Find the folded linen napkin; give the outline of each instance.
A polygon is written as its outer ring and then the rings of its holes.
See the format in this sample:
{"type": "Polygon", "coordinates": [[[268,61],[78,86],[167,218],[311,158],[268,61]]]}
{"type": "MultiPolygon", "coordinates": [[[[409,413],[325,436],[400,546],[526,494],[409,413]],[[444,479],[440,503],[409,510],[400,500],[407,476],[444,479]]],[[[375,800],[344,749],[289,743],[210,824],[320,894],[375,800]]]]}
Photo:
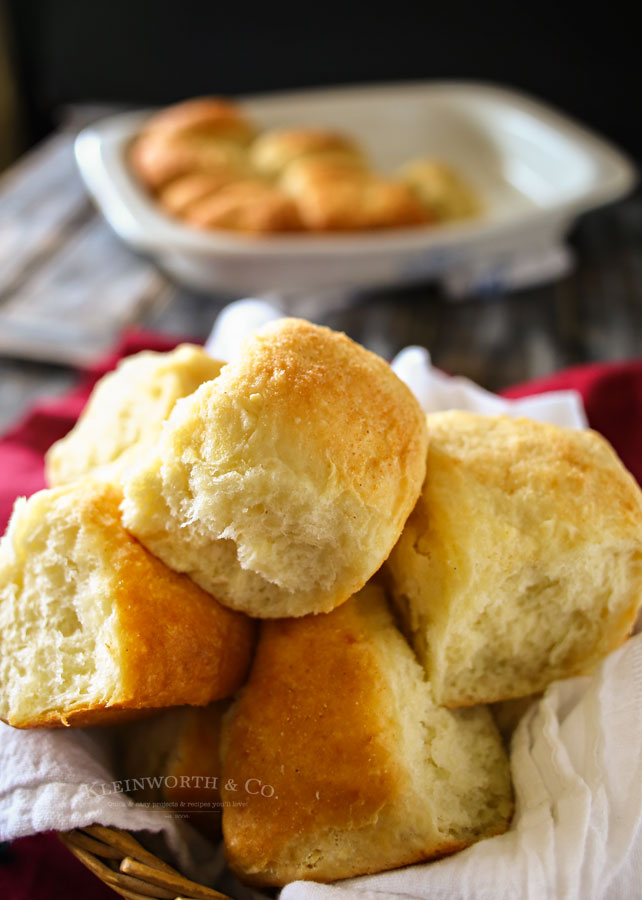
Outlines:
{"type": "MultiPolygon", "coordinates": [[[[642,634],[608,658],[594,677],[555,683],[524,717],[513,739],[511,762],[517,795],[517,810],[512,828],[506,835],[486,840],[453,857],[441,861],[325,886],[298,882],[284,888],[282,900],[372,900],[383,897],[479,900],[510,898],[570,900],[616,900],[638,896],[642,873],[642,666],[642,634]]],[[[163,831],[189,875],[209,881],[221,870],[220,851],[204,868],[203,863],[213,852],[167,812],[139,807],[121,793],[103,795],[90,786],[111,782],[109,730],[20,732],[0,724],[0,838],[8,839],[46,830],[61,830],[97,823],[135,830],[163,831]]],[[[501,399],[464,379],[452,378],[433,369],[426,350],[408,347],[393,362],[396,372],[412,387],[424,409],[458,408],[523,415],[580,428],[587,424],[578,393],[565,390],[524,399],[501,399]]],[[[0,518],[6,519],[9,499],[18,491],[28,492],[42,485],[42,452],[70,425],[88,391],[86,387],[65,400],[42,407],[0,442],[0,518]]],[[[214,355],[231,360],[241,339],[250,329],[280,315],[280,310],[258,301],[233,303],[219,319],[207,346],[214,355]]],[[[626,395],[632,403],[642,396],[642,367],[634,364],[623,375],[638,386],[626,395]]],[[[625,444],[626,456],[637,463],[641,449],[635,429],[635,441],[625,444]]],[[[597,373],[590,379],[585,369],[580,376],[565,383],[596,386],[597,373]]],[[[226,889],[235,896],[260,896],[225,880],[226,889]]],[[[609,402],[601,395],[595,403],[596,414],[602,415],[609,402]]]]}

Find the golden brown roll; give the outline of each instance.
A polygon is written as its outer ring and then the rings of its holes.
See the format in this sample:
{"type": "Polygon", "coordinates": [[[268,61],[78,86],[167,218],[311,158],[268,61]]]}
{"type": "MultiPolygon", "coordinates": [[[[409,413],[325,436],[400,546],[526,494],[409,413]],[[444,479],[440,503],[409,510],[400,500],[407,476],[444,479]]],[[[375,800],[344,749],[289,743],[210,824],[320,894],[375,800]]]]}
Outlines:
{"type": "Polygon", "coordinates": [[[306,159],[291,165],[280,182],[283,190],[295,200],[305,227],[313,231],[349,231],[411,226],[428,223],[430,218],[409,187],[400,182],[371,172],[338,162],[313,159],[306,159]]]}
{"type": "Polygon", "coordinates": [[[164,421],[169,415],[178,399],[191,393],[201,384],[218,376],[224,363],[210,357],[201,347],[185,344],[168,353],[145,351],[126,358],[112,371],[98,381],[78,422],[66,436],[52,445],[45,457],[46,478],[50,486],[63,484],[88,474],[117,482],[124,469],[156,444],[164,421]]]}
{"type": "Polygon", "coordinates": [[[595,432],[575,430],[503,416],[489,417],[463,412],[434,413],[428,417],[429,445],[426,480],[419,500],[388,563],[395,598],[407,622],[434,689],[436,701],[450,707],[517,698],[541,691],[553,680],[590,672],[600,659],[623,642],[631,630],[642,600],[642,499],[639,488],[607,442],[595,432]]]}
{"type": "Polygon", "coordinates": [[[402,181],[408,184],[428,211],[438,221],[448,222],[477,216],[481,211],[481,202],[474,188],[462,174],[446,163],[433,159],[426,158],[407,162],[399,171],[399,176],[402,181]]]}
{"type": "Polygon", "coordinates": [[[381,589],[371,583],[358,595],[328,615],[264,623],[250,677],[223,728],[222,800],[237,801],[223,809],[223,829],[227,861],[240,878],[258,885],[282,885],[297,879],[329,881],[385,870],[449,854],[483,838],[506,831],[513,812],[509,764],[487,708],[452,712],[435,705],[422,671],[388,611],[381,589]]]}
{"type": "Polygon", "coordinates": [[[40,491],[27,500],[18,499],[7,532],[0,543],[0,719],[18,728],[94,724],[149,709],[183,705],[204,705],[235,692],[245,676],[252,650],[253,622],[224,608],[186,577],[176,574],[142,547],[122,527],[119,514],[120,492],[110,484],[84,479],[67,486],[40,491]]]}
{"type": "Polygon", "coordinates": [[[222,168],[217,171],[195,171],[184,175],[172,181],[160,190],[158,197],[159,204],[170,214],[179,217],[183,216],[197,203],[216,193],[226,186],[235,182],[245,180],[245,175],[232,168],[226,169],[222,168]]]}
{"type": "Polygon", "coordinates": [[[169,566],[186,573],[225,604],[261,618],[329,611],[360,588],[389,555],[419,494],[425,470],[426,442],[424,417],[415,398],[384,361],[339,333],[296,319],[282,319],[259,330],[246,341],[238,361],[224,367],[219,377],[179,403],[165,426],[153,454],[125,476],[124,520],[126,527],[169,566]]]}
{"type": "Polygon", "coordinates": [[[293,128],[267,131],[258,137],[251,149],[251,161],[256,170],[267,177],[277,178],[295,161],[311,158],[340,162],[355,167],[363,167],[367,164],[364,152],[355,141],[345,134],[328,129],[312,128],[293,128]]]}
{"type": "Polygon", "coordinates": [[[249,164],[245,147],[254,137],[255,129],[236,105],[218,98],[203,97],[191,100],[163,109],[148,119],[141,133],[129,149],[128,157],[131,167],[142,182],[152,191],[156,191],[173,180],[194,171],[224,172],[234,170],[240,178],[249,172],[249,164]]]}
{"type": "Polygon", "coordinates": [[[197,227],[207,229],[220,229],[244,232],[250,234],[260,234],[284,232],[295,232],[301,230],[302,225],[296,204],[284,192],[258,181],[245,180],[232,183],[194,203],[187,209],[184,215],[185,221],[197,227]]]}
{"type": "Polygon", "coordinates": [[[158,191],[173,180],[194,172],[211,172],[215,174],[229,172],[236,172],[238,177],[246,177],[249,170],[247,153],[243,147],[236,143],[219,139],[205,134],[178,133],[161,131],[150,131],[142,134],[131,146],[128,157],[132,169],[145,186],[152,192],[158,191]]]}

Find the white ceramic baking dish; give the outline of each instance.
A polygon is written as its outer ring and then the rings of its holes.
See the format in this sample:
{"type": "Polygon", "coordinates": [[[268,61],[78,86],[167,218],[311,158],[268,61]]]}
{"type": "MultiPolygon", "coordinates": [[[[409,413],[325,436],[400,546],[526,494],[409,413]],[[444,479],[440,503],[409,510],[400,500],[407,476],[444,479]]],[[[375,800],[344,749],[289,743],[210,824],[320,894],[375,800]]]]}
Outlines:
{"type": "Polygon", "coordinates": [[[480,83],[427,83],[310,90],[240,99],[245,111],[261,126],[324,125],[346,130],[365,144],[376,165],[389,172],[412,157],[434,156],[451,162],[473,182],[483,199],[485,214],[480,219],[448,225],[352,234],[251,237],[219,231],[202,232],[168,218],[135,182],[126,165],[125,150],[150,111],[119,114],[86,128],[76,139],[76,157],[87,187],[114,230],[135,249],[149,254],[175,278],[197,288],[245,294],[270,291],[305,292],[338,287],[373,287],[435,279],[443,280],[455,294],[503,283],[508,285],[553,277],[564,269],[568,260],[562,241],[578,214],[623,196],[634,186],[635,172],[631,162],[610,144],[552,108],[512,90],[480,83]]]}

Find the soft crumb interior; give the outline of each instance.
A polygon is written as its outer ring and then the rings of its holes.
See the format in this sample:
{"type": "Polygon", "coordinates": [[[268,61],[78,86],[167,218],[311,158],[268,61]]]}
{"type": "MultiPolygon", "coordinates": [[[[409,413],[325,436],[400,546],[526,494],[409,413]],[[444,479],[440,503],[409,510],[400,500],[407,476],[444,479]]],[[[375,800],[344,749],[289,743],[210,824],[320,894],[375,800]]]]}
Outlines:
{"type": "Polygon", "coordinates": [[[223,364],[211,358],[199,347],[183,345],[168,353],[143,352],[122,361],[114,372],[110,372],[98,382],[87,406],[73,430],[51,448],[47,455],[47,473],[49,485],[63,484],[89,473],[112,480],[118,478],[119,472],[155,445],[164,422],[178,399],[191,393],[202,383],[218,376],[223,364]]]}
{"type": "Polygon", "coordinates": [[[109,588],[111,574],[106,571],[88,533],[75,520],[71,508],[68,515],[48,516],[45,498],[37,494],[25,516],[25,501],[20,501],[0,548],[0,679],[5,688],[0,697],[0,717],[17,725],[27,723],[50,711],[64,713],[74,709],[109,703],[116,689],[116,667],[114,659],[113,613],[109,588]]]}
{"type": "Polygon", "coordinates": [[[512,799],[509,768],[500,737],[488,709],[480,707],[457,711],[448,710],[437,705],[424,672],[400,632],[389,627],[378,633],[378,649],[384,670],[389,673],[403,754],[410,777],[404,802],[407,815],[402,816],[402,826],[408,833],[408,841],[415,841],[422,835],[433,832],[447,841],[467,843],[503,829],[511,815],[512,799]]]}
{"type": "Polygon", "coordinates": [[[326,594],[325,611],[334,605],[333,586],[362,582],[362,567],[372,549],[368,544],[381,545],[383,521],[356,498],[335,484],[330,471],[316,476],[316,481],[265,451],[260,465],[239,467],[235,472],[233,459],[226,471],[214,470],[192,445],[183,455],[180,467],[166,463],[131,473],[127,480],[122,508],[124,524],[153,552],[175,570],[188,573],[196,583],[228,605],[255,611],[264,617],[300,615],[302,603],[316,603],[326,594]],[[319,491],[319,483],[325,483],[325,491],[319,491]],[[362,528],[353,528],[358,519],[362,528]]]}
{"type": "Polygon", "coordinates": [[[273,333],[258,334],[249,341],[240,360],[225,367],[218,378],[177,402],[153,452],[124,475],[123,521],[128,530],[172,568],[185,572],[228,606],[261,616],[288,616],[329,610],[358,590],[380,565],[389,552],[418,493],[425,466],[423,415],[413,398],[382,361],[330,333],[289,319],[273,333]]]}
{"type": "Polygon", "coordinates": [[[425,667],[438,703],[455,706],[490,702],[537,693],[556,679],[590,672],[602,658],[621,643],[631,631],[641,599],[642,556],[633,542],[596,546],[586,543],[542,565],[528,564],[517,567],[502,579],[493,578],[490,571],[497,563],[467,557],[462,547],[458,569],[469,573],[466,578],[443,578],[439,562],[429,550],[424,554],[419,540],[412,547],[414,575],[408,575],[408,557],[403,572],[397,559],[389,571],[395,603],[418,656],[425,667]]]}
{"type": "Polygon", "coordinates": [[[429,416],[430,448],[427,477],[420,500],[388,564],[398,603],[405,611],[438,703],[453,707],[518,697],[541,691],[552,681],[590,671],[602,657],[619,645],[630,632],[642,597],[642,499],[638,489],[609,446],[594,433],[561,429],[540,423],[450,411],[429,416]]]}
{"type": "Polygon", "coordinates": [[[642,582],[642,558],[639,552],[614,549],[610,552],[588,545],[574,555],[544,569],[528,568],[499,583],[493,596],[480,592],[474,602],[470,593],[453,599],[452,613],[447,624],[432,631],[427,623],[423,640],[436,646],[432,665],[444,702],[461,697],[473,702],[535,693],[555,679],[590,671],[598,661],[624,639],[632,627],[639,601],[639,586],[642,582]]]}

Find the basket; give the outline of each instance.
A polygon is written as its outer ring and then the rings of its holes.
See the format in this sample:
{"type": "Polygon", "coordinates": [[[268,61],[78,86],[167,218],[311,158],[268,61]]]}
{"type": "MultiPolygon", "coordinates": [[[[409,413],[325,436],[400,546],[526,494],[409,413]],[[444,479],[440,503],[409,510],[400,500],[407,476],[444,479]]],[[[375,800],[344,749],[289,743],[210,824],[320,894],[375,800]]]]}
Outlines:
{"type": "Polygon", "coordinates": [[[146,849],[126,831],[97,825],[58,834],[59,838],[66,848],[95,875],[116,893],[128,900],[148,900],[153,897],[159,900],[232,900],[228,896],[210,888],[198,884],[186,878],[146,849]]]}

